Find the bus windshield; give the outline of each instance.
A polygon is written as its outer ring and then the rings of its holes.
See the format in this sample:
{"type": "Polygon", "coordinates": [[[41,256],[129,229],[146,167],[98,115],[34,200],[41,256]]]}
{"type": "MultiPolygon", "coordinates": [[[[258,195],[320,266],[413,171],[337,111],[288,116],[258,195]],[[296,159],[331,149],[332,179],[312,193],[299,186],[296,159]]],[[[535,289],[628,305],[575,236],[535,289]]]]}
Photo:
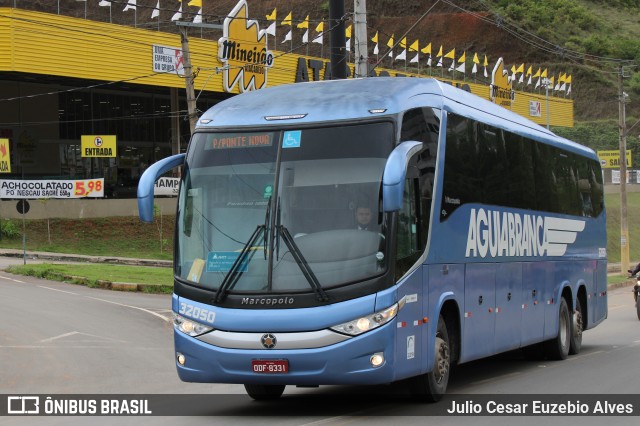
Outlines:
{"type": "Polygon", "coordinates": [[[387,266],[387,216],[382,214],[380,197],[382,177],[386,160],[393,147],[393,126],[389,121],[364,124],[258,132],[196,133],[191,142],[184,169],[177,221],[176,276],[194,286],[217,291],[222,287],[230,293],[253,294],[319,291],[358,282],[384,273],[387,266]]]}

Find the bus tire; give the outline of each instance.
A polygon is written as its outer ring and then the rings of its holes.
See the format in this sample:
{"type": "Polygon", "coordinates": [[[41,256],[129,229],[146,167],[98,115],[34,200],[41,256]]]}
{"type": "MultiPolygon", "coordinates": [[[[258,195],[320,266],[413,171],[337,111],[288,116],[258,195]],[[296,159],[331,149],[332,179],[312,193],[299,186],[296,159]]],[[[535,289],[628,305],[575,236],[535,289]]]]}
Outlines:
{"type": "Polygon", "coordinates": [[[245,384],[244,386],[247,393],[252,399],[260,401],[261,400],[274,400],[280,398],[284,391],[286,385],[275,385],[245,384]]]}
{"type": "Polygon", "coordinates": [[[410,382],[410,389],[413,396],[417,399],[429,402],[436,402],[440,400],[446,392],[451,366],[451,356],[449,336],[444,318],[440,316],[438,322],[434,352],[435,356],[434,366],[431,372],[412,378],[410,382]]]}
{"type": "Polygon", "coordinates": [[[576,307],[574,312],[572,316],[570,345],[569,354],[573,355],[579,353],[581,349],[582,339],[582,335],[584,327],[584,321],[582,304],[579,297],[576,300],[576,307]]]}
{"type": "Polygon", "coordinates": [[[563,298],[560,299],[559,314],[558,334],[556,337],[545,342],[545,347],[547,356],[549,359],[562,360],[566,359],[569,353],[571,337],[571,318],[566,300],[563,298]]]}

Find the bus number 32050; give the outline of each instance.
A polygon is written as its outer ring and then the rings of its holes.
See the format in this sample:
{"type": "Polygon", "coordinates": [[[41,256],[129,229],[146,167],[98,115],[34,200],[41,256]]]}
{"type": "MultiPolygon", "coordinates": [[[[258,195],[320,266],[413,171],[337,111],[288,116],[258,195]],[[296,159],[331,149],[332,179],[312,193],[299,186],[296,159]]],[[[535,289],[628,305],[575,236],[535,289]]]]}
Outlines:
{"type": "Polygon", "coordinates": [[[203,321],[210,323],[213,323],[215,319],[215,312],[185,303],[181,302],[180,304],[179,313],[182,315],[187,316],[193,319],[203,321]]]}

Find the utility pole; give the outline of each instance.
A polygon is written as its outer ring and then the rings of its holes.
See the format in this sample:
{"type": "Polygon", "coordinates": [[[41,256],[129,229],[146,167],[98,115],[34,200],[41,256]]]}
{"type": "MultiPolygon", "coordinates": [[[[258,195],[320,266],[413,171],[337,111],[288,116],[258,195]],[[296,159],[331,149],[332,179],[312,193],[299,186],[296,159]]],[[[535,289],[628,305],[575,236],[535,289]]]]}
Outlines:
{"type": "Polygon", "coordinates": [[[369,75],[368,62],[367,30],[366,0],[354,0],[354,21],[355,45],[355,77],[365,77],[369,75]]]}
{"type": "Polygon", "coordinates": [[[196,111],[196,101],[194,87],[194,80],[195,76],[193,75],[188,40],[188,28],[181,25],[180,30],[182,49],[185,76],[186,94],[186,98],[189,122],[190,126],[190,134],[194,133],[198,117],[196,111]]]}
{"type": "Polygon", "coordinates": [[[176,21],[176,24],[179,28],[180,32],[184,67],[185,77],[186,98],[187,104],[188,115],[190,126],[190,133],[193,134],[195,130],[195,126],[198,118],[197,114],[196,101],[194,86],[195,75],[193,75],[189,49],[188,32],[188,27],[223,29],[223,26],[218,24],[196,23],[180,21],[176,21]]]}
{"type": "Polygon", "coordinates": [[[546,127],[549,131],[550,127],[550,121],[549,100],[549,92],[550,80],[546,77],[542,79],[542,83],[545,88],[546,98],[546,103],[545,107],[546,113],[546,127]]]}
{"type": "Polygon", "coordinates": [[[626,155],[626,122],[625,99],[626,95],[623,90],[624,68],[620,64],[619,73],[619,126],[620,144],[619,148],[620,152],[620,216],[621,233],[620,235],[621,265],[621,272],[624,273],[629,269],[629,257],[630,253],[629,244],[629,234],[627,220],[627,204],[626,181],[627,172],[626,155]]]}
{"type": "Polygon", "coordinates": [[[332,79],[345,79],[347,76],[346,50],[345,22],[344,17],[345,13],[344,0],[329,0],[329,17],[330,39],[330,58],[332,79]]]}

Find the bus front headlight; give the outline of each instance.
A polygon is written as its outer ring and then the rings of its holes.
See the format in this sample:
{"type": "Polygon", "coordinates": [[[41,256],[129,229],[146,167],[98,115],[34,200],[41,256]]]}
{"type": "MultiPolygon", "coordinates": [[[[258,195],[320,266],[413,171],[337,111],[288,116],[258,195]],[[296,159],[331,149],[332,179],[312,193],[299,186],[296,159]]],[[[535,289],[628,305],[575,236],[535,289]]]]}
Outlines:
{"type": "Polygon", "coordinates": [[[174,328],[179,331],[193,337],[206,333],[214,329],[212,327],[208,326],[192,320],[177,314],[174,314],[174,328]]]}
{"type": "Polygon", "coordinates": [[[367,316],[355,319],[351,321],[330,327],[330,329],[337,332],[354,336],[372,330],[381,326],[392,320],[397,315],[398,309],[398,302],[390,307],[367,316]]]}

